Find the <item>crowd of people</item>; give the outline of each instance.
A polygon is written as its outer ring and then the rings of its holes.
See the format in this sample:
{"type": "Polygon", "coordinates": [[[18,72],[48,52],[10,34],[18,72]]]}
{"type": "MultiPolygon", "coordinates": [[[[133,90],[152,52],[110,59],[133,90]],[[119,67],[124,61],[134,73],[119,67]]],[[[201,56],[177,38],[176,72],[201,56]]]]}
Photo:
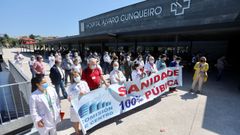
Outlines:
{"type": "MultiPolygon", "coordinates": [[[[56,126],[60,121],[60,88],[64,98],[71,101],[73,95],[79,95],[81,96],[100,87],[107,87],[111,84],[122,84],[127,81],[135,81],[140,80],[168,67],[181,67],[181,57],[174,55],[170,63],[165,63],[168,58],[167,54],[162,54],[157,58],[156,58],[149,54],[145,56],[140,54],[134,57],[129,53],[119,53],[119,56],[115,53],[104,52],[103,57],[97,53],[90,53],[83,61],[78,52],[74,52],[73,54],[69,53],[63,56],[59,53],[54,54],[50,54],[48,61],[50,72],[49,76],[55,89],[49,85],[44,77],[46,72],[43,62],[43,57],[40,55],[32,56],[29,64],[32,75],[32,94],[30,98],[30,111],[34,122],[40,134],[48,134],[46,133],[56,134],[56,126]],[[105,74],[109,74],[109,79],[106,78],[105,74]],[[69,83],[71,82],[67,90],[66,87],[69,83]],[[87,65],[83,65],[84,61],[86,61],[87,65]]],[[[207,72],[209,68],[207,61],[205,57],[201,57],[194,67],[195,72],[192,87],[189,92],[194,92],[201,93],[203,83],[207,81],[207,72]],[[194,87],[198,84],[197,90],[194,87]]],[[[72,106],[70,108],[70,115],[76,134],[80,134],[79,129],[79,120],[77,115],[72,106]]],[[[176,87],[170,88],[170,92],[176,92],[176,87]]]]}

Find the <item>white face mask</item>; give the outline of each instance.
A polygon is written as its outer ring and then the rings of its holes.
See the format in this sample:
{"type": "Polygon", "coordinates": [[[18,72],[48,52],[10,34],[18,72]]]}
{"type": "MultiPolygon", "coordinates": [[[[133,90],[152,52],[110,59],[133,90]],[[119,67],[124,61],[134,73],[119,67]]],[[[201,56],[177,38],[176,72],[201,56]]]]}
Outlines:
{"type": "Polygon", "coordinates": [[[77,84],[78,83],[81,81],[81,77],[79,76],[77,77],[75,77],[74,80],[77,84]]]}
{"type": "Polygon", "coordinates": [[[127,61],[130,61],[130,58],[127,58],[127,61]]]}
{"type": "Polygon", "coordinates": [[[179,64],[180,62],[181,61],[177,61],[175,62],[179,64]]]}
{"type": "Polygon", "coordinates": [[[90,65],[90,69],[92,69],[92,70],[96,68],[96,65],[92,65],[91,67],[90,65]]]}
{"type": "Polygon", "coordinates": [[[112,68],[115,70],[118,70],[119,68],[120,67],[116,66],[112,68]]]}

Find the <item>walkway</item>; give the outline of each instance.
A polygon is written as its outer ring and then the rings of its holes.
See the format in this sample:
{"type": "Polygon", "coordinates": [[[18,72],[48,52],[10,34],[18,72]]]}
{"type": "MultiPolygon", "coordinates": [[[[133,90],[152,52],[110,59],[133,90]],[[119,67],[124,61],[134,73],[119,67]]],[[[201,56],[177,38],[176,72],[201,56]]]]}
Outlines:
{"type": "MultiPolygon", "coordinates": [[[[238,78],[230,73],[226,73],[222,81],[220,82],[215,82],[215,73],[209,73],[210,78],[208,82],[205,86],[205,95],[201,95],[191,94],[187,92],[191,85],[192,73],[184,72],[184,87],[179,88],[178,92],[171,94],[160,101],[156,100],[136,109],[133,110],[119,117],[114,118],[101,124],[88,132],[92,135],[131,135],[135,134],[140,135],[220,135],[239,135],[240,131],[240,93],[237,87],[237,82],[238,78]]],[[[66,113],[63,122],[58,126],[58,135],[66,135],[73,134],[74,132],[69,119],[69,102],[66,100],[62,100],[61,104],[62,106],[62,110],[66,113]]],[[[4,49],[4,58],[13,59],[14,53],[17,49],[4,49]]],[[[26,63],[23,67],[24,72],[30,77],[30,71],[26,63]]],[[[29,54],[24,54],[25,61],[29,60],[29,54]]]]}

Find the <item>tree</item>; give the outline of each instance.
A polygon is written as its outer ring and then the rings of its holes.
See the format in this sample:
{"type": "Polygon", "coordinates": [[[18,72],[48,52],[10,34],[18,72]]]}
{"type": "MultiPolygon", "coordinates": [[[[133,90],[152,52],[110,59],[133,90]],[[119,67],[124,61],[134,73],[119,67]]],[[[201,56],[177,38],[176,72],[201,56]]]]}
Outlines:
{"type": "Polygon", "coordinates": [[[30,37],[28,38],[35,39],[36,36],[32,34],[28,36],[30,37]]]}

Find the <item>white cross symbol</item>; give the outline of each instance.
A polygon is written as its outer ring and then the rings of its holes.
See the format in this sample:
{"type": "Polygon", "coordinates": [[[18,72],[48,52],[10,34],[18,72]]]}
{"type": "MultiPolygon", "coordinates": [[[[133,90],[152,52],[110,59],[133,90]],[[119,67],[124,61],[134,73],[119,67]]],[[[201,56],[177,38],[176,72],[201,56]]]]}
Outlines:
{"type": "Polygon", "coordinates": [[[183,7],[183,5],[182,5],[177,1],[173,3],[171,3],[171,12],[174,12],[175,14],[175,16],[182,15],[184,14],[185,10],[190,8],[191,4],[191,0],[183,0],[183,3],[187,2],[187,6],[183,7]]]}

